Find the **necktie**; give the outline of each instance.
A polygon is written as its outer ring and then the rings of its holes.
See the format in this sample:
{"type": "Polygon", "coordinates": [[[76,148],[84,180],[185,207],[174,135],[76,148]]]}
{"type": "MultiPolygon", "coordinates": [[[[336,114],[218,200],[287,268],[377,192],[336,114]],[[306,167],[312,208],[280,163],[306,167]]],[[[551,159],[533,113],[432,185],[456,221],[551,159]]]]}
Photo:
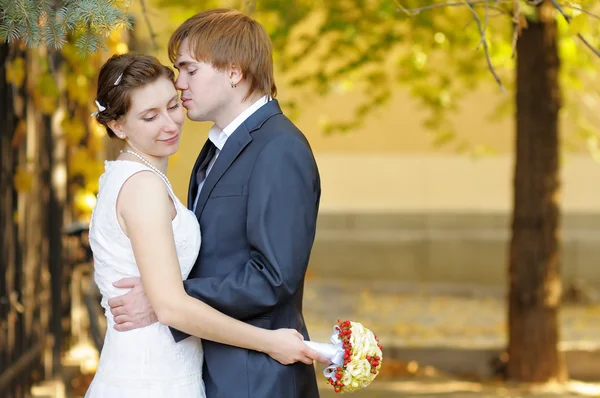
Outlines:
{"type": "Polygon", "coordinates": [[[206,174],[208,166],[215,155],[216,151],[215,145],[211,143],[209,144],[208,153],[202,161],[196,173],[196,184],[199,186],[203,182],[206,177],[206,174]]]}

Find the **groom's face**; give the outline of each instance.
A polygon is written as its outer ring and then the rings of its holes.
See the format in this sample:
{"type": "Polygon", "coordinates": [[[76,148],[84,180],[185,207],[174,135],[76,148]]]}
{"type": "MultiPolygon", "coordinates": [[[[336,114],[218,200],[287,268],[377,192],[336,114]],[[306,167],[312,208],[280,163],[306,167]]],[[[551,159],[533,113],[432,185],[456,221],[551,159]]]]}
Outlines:
{"type": "Polygon", "coordinates": [[[181,91],[181,95],[182,105],[187,109],[187,116],[190,120],[199,121],[210,121],[215,122],[218,114],[231,99],[226,95],[230,92],[229,80],[225,71],[220,71],[214,68],[211,64],[196,60],[190,51],[187,38],[181,44],[175,64],[175,68],[179,71],[175,84],[176,88],[181,91]]]}

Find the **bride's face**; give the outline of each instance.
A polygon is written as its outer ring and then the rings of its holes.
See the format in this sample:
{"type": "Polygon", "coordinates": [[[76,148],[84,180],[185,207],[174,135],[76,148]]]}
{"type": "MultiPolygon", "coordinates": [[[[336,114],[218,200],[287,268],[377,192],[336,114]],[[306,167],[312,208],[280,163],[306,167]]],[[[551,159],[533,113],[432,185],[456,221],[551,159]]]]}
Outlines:
{"type": "Polygon", "coordinates": [[[126,140],[129,145],[136,150],[152,157],[164,157],[174,154],[178,149],[181,130],[184,120],[184,112],[179,100],[179,95],[172,82],[166,78],[161,78],[154,82],[134,90],[131,95],[131,106],[126,115],[119,119],[113,129],[117,135],[126,140]]]}

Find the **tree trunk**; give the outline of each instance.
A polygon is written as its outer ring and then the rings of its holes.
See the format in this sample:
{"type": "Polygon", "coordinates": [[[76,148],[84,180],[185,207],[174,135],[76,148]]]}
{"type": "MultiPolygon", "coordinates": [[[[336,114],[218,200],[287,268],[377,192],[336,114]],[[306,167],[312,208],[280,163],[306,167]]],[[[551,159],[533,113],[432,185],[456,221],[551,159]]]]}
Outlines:
{"type": "Polygon", "coordinates": [[[0,47],[0,124],[1,128],[0,133],[0,277],[0,377],[8,366],[13,360],[14,332],[8,322],[16,318],[16,311],[11,307],[9,298],[14,286],[14,277],[17,261],[17,230],[14,216],[17,206],[17,200],[12,181],[15,171],[16,159],[14,155],[15,149],[12,144],[13,134],[16,125],[12,107],[13,102],[12,89],[5,77],[5,67],[9,52],[9,45],[2,43],[0,47]]]}
{"type": "Polygon", "coordinates": [[[524,29],[517,43],[516,110],[516,162],[514,178],[514,201],[510,250],[509,283],[509,311],[508,378],[523,382],[541,383],[555,380],[562,381],[567,377],[563,355],[558,350],[559,337],[558,314],[561,294],[560,263],[559,154],[559,110],[561,103],[558,78],[559,60],[557,49],[557,27],[551,3],[545,0],[537,9],[538,17],[536,21],[528,21],[528,28],[524,29]]]}
{"type": "Polygon", "coordinates": [[[33,124],[28,123],[26,136],[23,125],[25,119],[29,122],[33,113],[31,104],[26,105],[25,89],[16,87],[7,82],[5,69],[9,58],[16,56],[25,58],[25,52],[7,44],[0,44],[0,123],[3,127],[0,134],[0,336],[0,397],[19,398],[29,396],[28,388],[43,374],[43,351],[46,344],[50,294],[46,276],[48,259],[47,253],[48,241],[43,228],[43,209],[48,208],[41,194],[38,173],[39,167],[35,160],[39,149],[38,131],[33,124]],[[19,167],[31,171],[31,189],[17,193],[14,186],[16,172],[19,167]]]}

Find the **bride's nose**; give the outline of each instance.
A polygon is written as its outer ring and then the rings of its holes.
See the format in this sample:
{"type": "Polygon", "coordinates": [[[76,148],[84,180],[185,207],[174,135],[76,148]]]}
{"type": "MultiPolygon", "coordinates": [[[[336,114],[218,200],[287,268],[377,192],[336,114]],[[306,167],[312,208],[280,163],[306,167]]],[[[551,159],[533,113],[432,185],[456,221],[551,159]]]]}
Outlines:
{"type": "Polygon", "coordinates": [[[174,121],[172,117],[168,116],[165,121],[165,126],[164,124],[163,129],[164,131],[169,133],[176,132],[178,128],[178,124],[174,121]]]}

